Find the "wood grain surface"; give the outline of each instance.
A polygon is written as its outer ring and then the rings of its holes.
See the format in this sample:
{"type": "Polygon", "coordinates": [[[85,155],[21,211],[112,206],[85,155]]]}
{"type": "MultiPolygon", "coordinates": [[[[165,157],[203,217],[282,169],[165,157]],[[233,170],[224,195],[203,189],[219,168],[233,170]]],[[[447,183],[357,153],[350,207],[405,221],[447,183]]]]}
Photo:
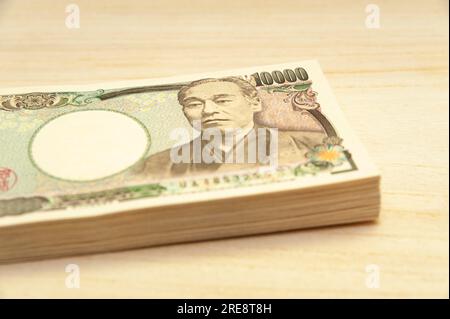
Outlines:
{"type": "Polygon", "coordinates": [[[37,85],[82,84],[103,81],[147,78],[313,59],[319,60],[345,114],[382,173],[382,208],[380,222],[153,248],[123,252],[0,266],[0,298],[15,297],[271,297],[277,298],[330,297],[449,297],[448,144],[448,111],[449,107],[448,80],[448,1],[373,1],[380,9],[380,28],[372,29],[365,26],[367,1],[209,1],[73,0],[80,7],[81,29],[68,29],[65,25],[67,1],[28,1],[0,0],[0,87],[37,85]],[[79,289],[66,289],[66,265],[74,263],[80,267],[81,280],[79,289]],[[379,288],[369,288],[366,283],[371,274],[369,265],[379,266],[379,288]]]}

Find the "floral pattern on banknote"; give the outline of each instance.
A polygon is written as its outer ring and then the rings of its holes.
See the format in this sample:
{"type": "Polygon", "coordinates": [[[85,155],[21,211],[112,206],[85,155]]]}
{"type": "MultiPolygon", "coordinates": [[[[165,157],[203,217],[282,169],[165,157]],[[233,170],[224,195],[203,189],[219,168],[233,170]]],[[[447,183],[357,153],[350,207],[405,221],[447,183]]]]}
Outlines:
{"type": "Polygon", "coordinates": [[[317,109],[321,106],[317,101],[317,92],[313,91],[311,86],[313,82],[309,81],[304,83],[296,84],[291,84],[278,86],[274,87],[269,87],[265,89],[270,93],[275,93],[277,92],[286,93],[287,95],[284,102],[291,102],[294,109],[302,111],[309,110],[313,110],[317,109]]]}
{"type": "Polygon", "coordinates": [[[72,92],[50,93],[33,93],[10,95],[0,96],[0,110],[8,111],[27,110],[35,110],[45,108],[57,108],[69,105],[76,106],[83,106],[93,102],[94,101],[99,100],[99,96],[106,92],[101,89],[96,91],[84,92],[72,92]]]}
{"type": "Polygon", "coordinates": [[[34,130],[37,127],[42,124],[42,119],[34,114],[30,113],[26,114],[23,114],[23,116],[17,117],[14,113],[10,112],[5,112],[0,114],[0,131],[5,130],[14,130],[19,133],[22,133],[30,130],[34,130]]]}
{"type": "Polygon", "coordinates": [[[131,95],[125,97],[126,100],[132,102],[134,107],[139,109],[139,111],[144,112],[148,112],[150,109],[166,103],[169,98],[168,92],[160,92],[156,93],[150,93],[135,94],[131,95]]]}

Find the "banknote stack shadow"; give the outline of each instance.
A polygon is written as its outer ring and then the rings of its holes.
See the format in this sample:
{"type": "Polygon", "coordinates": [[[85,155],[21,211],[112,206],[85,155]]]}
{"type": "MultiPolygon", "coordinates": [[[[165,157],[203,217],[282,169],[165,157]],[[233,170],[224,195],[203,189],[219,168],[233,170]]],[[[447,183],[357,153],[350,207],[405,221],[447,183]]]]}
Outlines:
{"type": "Polygon", "coordinates": [[[380,208],[379,173],[345,119],[317,61],[302,62],[256,67],[189,76],[77,86],[70,88],[49,87],[0,89],[0,263],[4,263],[141,248],[159,245],[216,239],[377,220],[380,208]]]}

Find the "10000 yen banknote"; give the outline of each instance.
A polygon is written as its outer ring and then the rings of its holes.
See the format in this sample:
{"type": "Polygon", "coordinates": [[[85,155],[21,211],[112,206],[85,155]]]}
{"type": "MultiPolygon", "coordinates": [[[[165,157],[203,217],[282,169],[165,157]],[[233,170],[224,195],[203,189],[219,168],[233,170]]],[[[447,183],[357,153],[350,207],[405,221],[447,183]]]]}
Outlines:
{"type": "Polygon", "coordinates": [[[179,199],[210,197],[235,191],[242,193],[336,182],[373,174],[373,169],[366,155],[347,127],[317,62],[302,62],[155,80],[134,81],[73,87],[55,87],[8,89],[0,92],[0,217],[16,218],[43,213],[75,214],[81,206],[85,212],[94,207],[96,211],[113,211],[131,207],[135,203],[142,205],[179,199]]]}

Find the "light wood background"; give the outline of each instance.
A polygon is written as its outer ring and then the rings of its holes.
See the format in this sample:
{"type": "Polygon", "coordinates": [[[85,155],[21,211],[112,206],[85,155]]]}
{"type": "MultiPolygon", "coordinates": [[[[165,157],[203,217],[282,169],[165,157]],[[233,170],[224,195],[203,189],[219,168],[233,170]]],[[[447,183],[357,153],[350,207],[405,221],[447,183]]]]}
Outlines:
{"type": "Polygon", "coordinates": [[[370,29],[365,26],[367,1],[287,1],[283,0],[257,1],[172,1],[162,0],[92,1],[86,0],[60,1],[50,0],[28,1],[0,0],[0,87],[33,85],[85,83],[155,77],[295,61],[313,58],[320,61],[346,116],[382,172],[382,211],[379,223],[345,226],[171,246],[73,258],[0,266],[0,297],[294,297],[449,297],[448,142],[448,91],[448,1],[372,1],[380,7],[380,29],[370,29]],[[81,29],[65,28],[65,7],[73,1],[81,8],[81,29]],[[80,265],[82,286],[78,289],[65,288],[65,266],[70,263],[80,265]],[[380,270],[380,288],[368,289],[366,266],[376,264],[380,270]]]}

